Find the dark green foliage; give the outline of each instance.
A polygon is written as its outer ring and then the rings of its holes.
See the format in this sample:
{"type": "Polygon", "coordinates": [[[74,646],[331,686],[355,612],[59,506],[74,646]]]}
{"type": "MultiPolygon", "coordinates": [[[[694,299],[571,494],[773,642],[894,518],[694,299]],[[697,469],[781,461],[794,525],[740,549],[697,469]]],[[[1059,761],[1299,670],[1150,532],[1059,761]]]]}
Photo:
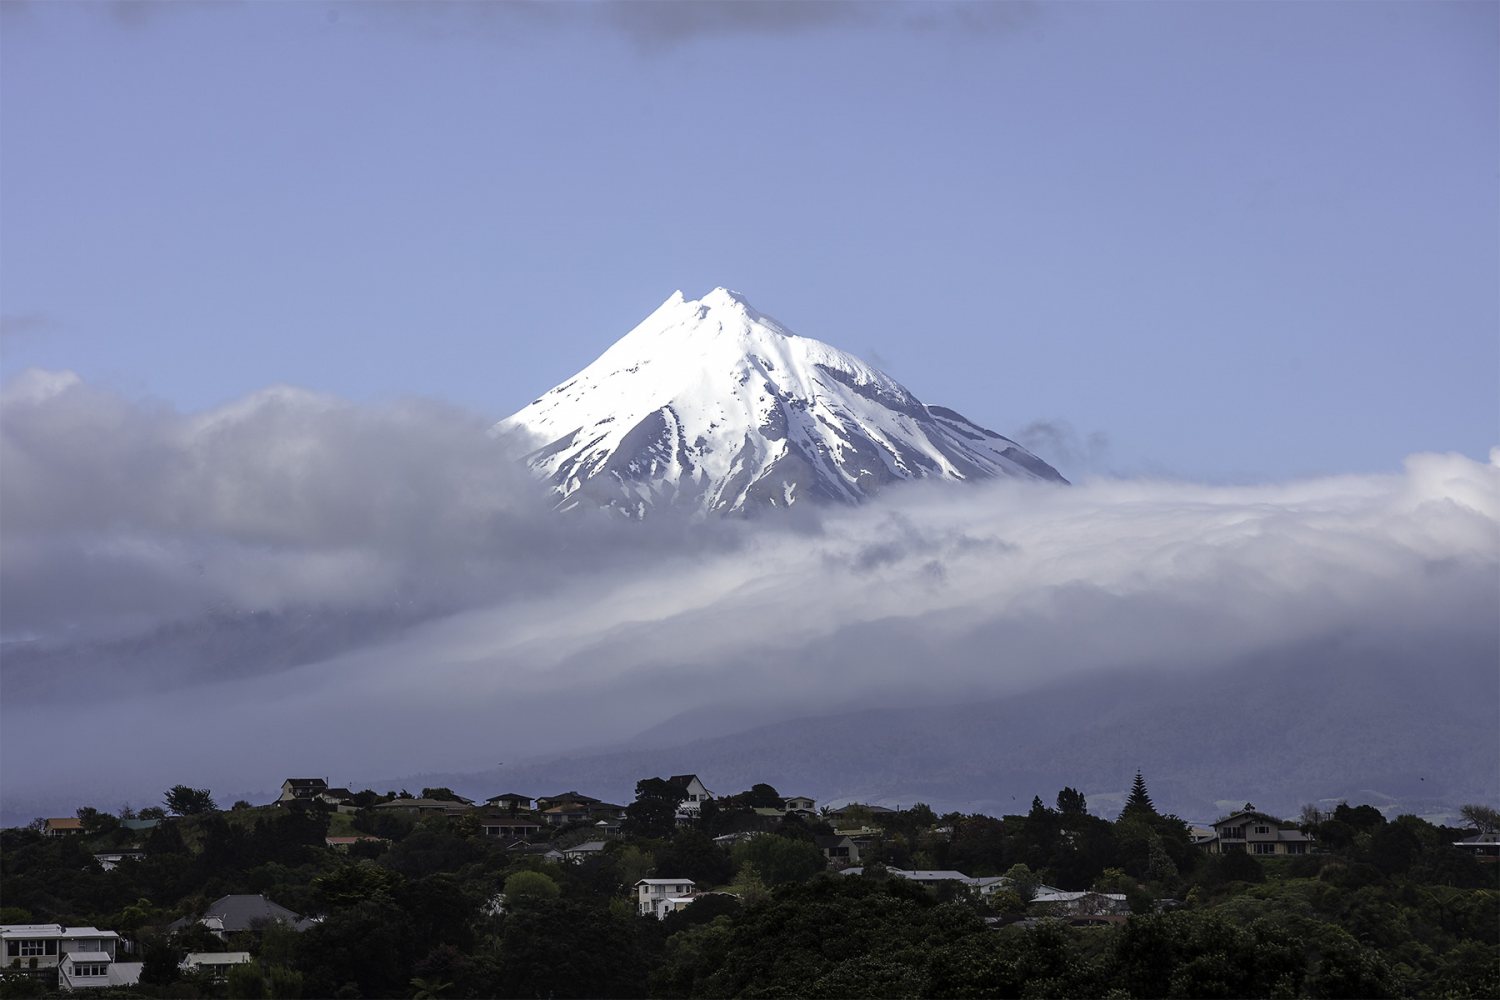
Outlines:
{"type": "Polygon", "coordinates": [[[769,887],[803,882],[827,868],[827,860],[821,850],[811,843],[768,834],[756,837],[736,845],[732,852],[732,859],[736,868],[749,863],[769,887]]]}
{"type": "Polygon", "coordinates": [[[735,896],[724,893],[713,893],[700,898],[690,905],[668,914],[661,922],[663,932],[668,936],[691,927],[709,923],[722,916],[731,917],[738,915],[742,908],[740,901],[735,896]]]}
{"type": "Polygon", "coordinates": [[[632,836],[646,838],[667,838],[676,830],[676,810],[686,794],[677,786],[661,778],[648,778],[637,783],[635,801],[626,808],[626,819],[622,825],[623,831],[632,836]]]}
{"type": "Polygon", "coordinates": [[[1214,878],[1221,882],[1235,882],[1258,883],[1263,881],[1265,877],[1261,864],[1243,851],[1225,853],[1214,857],[1209,863],[1214,878]]]}
{"type": "Polygon", "coordinates": [[[1342,822],[1358,830],[1366,831],[1382,825],[1386,822],[1384,816],[1373,806],[1366,804],[1351,808],[1346,801],[1335,808],[1332,819],[1337,822],[1342,822]]]}
{"type": "Polygon", "coordinates": [[[733,875],[734,868],[729,852],[718,845],[706,834],[697,830],[685,830],[678,833],[657,853],[656,871],[659,877],[683,877],[691,879],[700,889],[727,883],[733,875]]]}
{"type": "Polygon", "coordinates": [[[362,807],[354,816],[351,822],[356,831],[398,842],[413,831],[418,824],[414,816],[362,807]]]}
{"type": "Polygon", "coordinates": [[[477,860],[484,855],[484,846],[472,837],[462,837],[449,830],[447,820],[440,817],[424,821],[409,835],[392,845],[382,858],[383,864],[409,877],[417,878],[445,871],[452,871],[477,860]]]}
{"type": "MultiPolygon", "coordinates": [[[[1178,819],[1143,808],[1127,810],[1114,824],[1089,815],[1080,793],[1064,788],[1054,810],[1037,798],[1024,816],[935,816],[925,807],[865,817],[885,828],[880,851],[888,864],[1012,875],[1021,890],[1030,877],[1064,888],[1124,892],[1134,915],[1118,926],[1075,928],[1052,922],[994,930],[982,914],[1038,915],[1017,895],[988,907],[953,883],[935,891],[892,876],[873,860],[862,877],[831,874],[811,839],[824,824],[727,808],[712,821],[773,831],[724,852],[711,841],[706,824],[658,826],[659,838],[621,842],[579,864],[548,864],[533,856],[511,855],[460,822],[363,815],[366,823],[393,823],[400,842],[374,859],[326,849],[327,810],[291,807],[183,816],[145,835],[147,858],[104,873],[91,855],[123,832],[92,812],[82,812],[91,834],[54,840],[28,830],[0,830],[0,888],[8,922],[94,923],[135,939],[149,968],[139,994],[151,996],[364,997],[614,996],[1171,997],[1271,996],[1444,998],[1500,995],[1500,871],[1450,846],[1463,832],[1347,804],[1307,823],[1332,833],[1319,853],[1259,860],[1245,853],[1200,855],[1178,819]],[[303,933],[277,924],[219,942],[197,923],[167,941],[164,925],[229,892],[257,892],[322,921],[303,933]],[[661,921],[637,916],[629,886],[647,874],[683,875],[704,886],[728,883],[743,897],[710,894],[661,921]],[[257,961],[216,987],[177,971],[182,951],[250,949],[257,961]],[[487,911],[487,903],[502,889],[510,897],[503,915],[487,911]],[[1186,900],[1170,913],[1156,913],[1157,898],[1186,900]]],[[[646,796],[675,807],[674,795],[643,783],[646,796]]],[[[0,995],[35,995],[30,986],[5,983],[0,995]]]]}
{"type": "Polygon", "coordinates": [[[217,808],[208,789],[198,789],[178,784],[166,792],[164,803],[172,813],[183,816],[200,815],[211,812],[217,808]]]}
{"type": "Polygon", "coordinates": [[[741,805],[751,808],[780,808],[782,804],[782,797],[773,786],[763,783],[758,783],[753,785],[749,791],[742,793],[736,797],[741,805]]]}
{"type": "Polygon", "coordinates": [[[142,968],[139,980],[144,985],[163,986],[175,982],[179,977],[179,965],[187,951],[165,937],[158,936],[144,941],[141,946],[142,968]]]}
{"type": "Polygon", "coordinates": [[[1056,805],[1057,811],[1064,816],[1074,816],[1087,814],[1087,806],[1085,796],[1077,790],[1070,787],[1066,787],[1057,794],[1056,805]]]}
{"type": "Polygon", "coordinates": [[[1121,818],[1134,815],[1141,816],[1156,815],[1156,810],[1148,792],[1142,773],[1138,770],[1135,775],[1132,790],[1122,811],[1121,818]]]}
{"type": "Polygon", "coordinates": [[[85,836],[92,837],[109,836],[120,830],[120,819],[108,813],[100,811],[92,807],[81,807],[76,812],[77,818],[81,821],[85,836]]]}
{"type": "Polygon", "coordinates": [[[646,995],[646,968],[635,927],[638,918],[565,900],[535,901],[506,915],[497,953],[499,972],[496,996],[532,998],[640,997],[646,995]]]}

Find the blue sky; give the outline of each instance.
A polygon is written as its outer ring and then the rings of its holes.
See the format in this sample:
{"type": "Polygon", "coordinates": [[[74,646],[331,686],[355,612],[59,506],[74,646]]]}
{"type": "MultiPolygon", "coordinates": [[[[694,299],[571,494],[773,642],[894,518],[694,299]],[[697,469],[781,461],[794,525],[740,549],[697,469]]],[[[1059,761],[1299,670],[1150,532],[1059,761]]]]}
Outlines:
{"type": "MultiPolygon", "coordinates": [[[[664,5],[44,4],[0,4],[0,294],[6,319],[0,372],[63,367],[122,392],[197,410],[279,381],[366,400],[429,395],[502,417],[583,366],[678,287],[692,296],[726,284],[793,328],[868,357],[921,395],[1007,433],[1044,419],[1108,438],[1093,467],[1225,481],[1395,468],[1411,452],[1456,450],[1478,458],[1500,440],[1500,96],[1495,3],[1416,4],[664,5]]],[[[1075,476],[1091,463],[1043,453],[1075,476]]]]}

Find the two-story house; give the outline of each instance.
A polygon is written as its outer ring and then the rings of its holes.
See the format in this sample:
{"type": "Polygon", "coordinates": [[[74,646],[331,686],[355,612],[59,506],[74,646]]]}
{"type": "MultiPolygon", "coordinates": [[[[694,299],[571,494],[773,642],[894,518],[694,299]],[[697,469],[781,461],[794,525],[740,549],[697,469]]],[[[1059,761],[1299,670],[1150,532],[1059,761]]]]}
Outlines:
{"type": "Polygon", "coordinates": [[[284,780],[277,804],[299,801],[310,802],[320,795],[329,791],[329,786],[327,780],[323,778],[289,778],[284,780]]]}
{"type": "Polygon", "coordinates": [[[684,795],[677,808],[679,818],[696,818],[701,809],[702,803],[714,798],[713,793],[707,788],[696,774],[672,775],[666,780],[684,795]]]}
{"type": "Polygon", "coordinates": [[[1313,843],[1313,838],[1297,829],[1295,825],[1254,809],[1248,802],[1244,808],[1212,824],[1213,836],[1199,843],[1208,853],[1217,854],[1236,852],[1264,856],[1304,855],[1313,843]]]}
{"type": "Polygon", "coordinates": [[[782,803],[784,812],[790,814],[797,814],[810,817],[816,816],[815,799],[803,796],[791,796],[784,798],[782,803]]]}
{"type": "Polygon", "coordinates": [[[643,879],[634,884],[637,891],[638,913],[643,916],[655,916],[659,919],[664,919],[666,914],[684,905],[698,894],[693,880],[683,878],[667,879],[643,879]]]}
{"type": "Polygon", "coordinates": [[[91,927],[69,927],[57,924],[18,924],[0,926],[0,954],[5,968],[50,976],[55,969],[58,989],[64,992],[80,989],[132,986],[138,982],[142,964],[138,962],[116,962],[120,941],[118,933],[91,927]]]}

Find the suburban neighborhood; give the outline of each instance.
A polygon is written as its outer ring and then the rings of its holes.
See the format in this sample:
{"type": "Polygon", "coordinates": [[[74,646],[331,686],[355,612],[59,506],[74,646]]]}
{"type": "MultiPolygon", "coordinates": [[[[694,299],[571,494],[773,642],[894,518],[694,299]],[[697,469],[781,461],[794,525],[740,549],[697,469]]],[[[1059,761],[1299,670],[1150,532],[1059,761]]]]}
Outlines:
{"type": "MultiPolygon", "coordinates": [[[[740,792],[716,792],[696,773],[641,779],[631,803],[610,802],[574,789],[544,794],[506,790],[475,800],[443,787],[381,793],[332,786],[325,777],[287,777],[274,801],[219,808],[208,790],[176,785],[160,806],[111,815],[90,807],[4,832],[3,988],[7,997],[105,991],[107,996],[718,995],[726,971],[681,951],[688,939],[734,941],[735,928],[777,908],[898,906],[908,922],[945,911],[1002,947],[1063,934],[1109,934],[1141,921],[1203,920],[1225,901],[1312,879],[1333,887],[1353,879],[1435,878],[1444,890],[1493,904],[1500,842],[1494,810],[1465,806],[1473,828],[1438,828],[1412,817],[1387,818],[1369,805],[1308,808],[1294,821],[1246,805],[1197,825],[1158,812],[1139,772],[1123,810],[1112,820],[1092,814],[1082,793],[1064,788],[1050,807],[1036,798],[1025,815],[991,817],[855,802],[825,804],[760,783],[740,792]],[[621,953],[561,976],[541,955],[597,947],[602,940],[621,953]]],[[[1348,995],[1311,988],[1329,960],[1321,951],[1301,973],[1306,995],[1348,995]]],[[[1433,960],[1433,983],[1476,974],[1433,960]]],[[[1482,920],[1458,936],[1484,949],[1491,924],[1482,920]]],[[[1390,968],[1392,984],[1420,975],[1390,968]]]]}

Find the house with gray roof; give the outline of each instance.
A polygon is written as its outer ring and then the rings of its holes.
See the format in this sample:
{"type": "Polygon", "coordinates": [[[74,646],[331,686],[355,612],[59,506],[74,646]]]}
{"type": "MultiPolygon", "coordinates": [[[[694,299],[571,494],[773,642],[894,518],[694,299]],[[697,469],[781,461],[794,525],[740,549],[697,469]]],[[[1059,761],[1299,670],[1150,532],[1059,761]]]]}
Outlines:
{"type": "Polygon", "coordinates": [[[273,922],[283,924],[297,931],[304,931],[316,924],[317,920],[305,917],[258,894],[235,894],[221,897],[210,904],[199,916],[181,918],[168,926],[169,933],[182,930],[194,923],[200,923],[222,940],[232,933],[255,930],[273,922]]]}

